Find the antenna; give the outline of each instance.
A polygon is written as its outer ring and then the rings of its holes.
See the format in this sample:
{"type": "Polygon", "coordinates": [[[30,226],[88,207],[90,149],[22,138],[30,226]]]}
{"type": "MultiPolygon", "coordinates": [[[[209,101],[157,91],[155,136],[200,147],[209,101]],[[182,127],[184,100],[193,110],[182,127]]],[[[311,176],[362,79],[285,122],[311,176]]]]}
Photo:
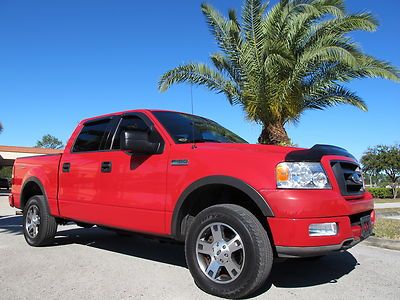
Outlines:
{"type": "MultiPolygon", "coordinates": [[[[191,114],[193,118],[194,116],[194,109],[193,92],[193,86],[191,83],[190,87],[190,91],[191,105],[191,114]]],[[[198,148],[197,147],[195,143],[195,134],[194,121],[193,119],[191,123],[192,125],[192,149],[198,148]]]]}
{"type": "Polygon", "coordinates": [[[191,112],[192,116],[194,115],[194,111],[193,96],[193,87],[191,83],[190,87],[190,91],[191,105],[191,112]]]}

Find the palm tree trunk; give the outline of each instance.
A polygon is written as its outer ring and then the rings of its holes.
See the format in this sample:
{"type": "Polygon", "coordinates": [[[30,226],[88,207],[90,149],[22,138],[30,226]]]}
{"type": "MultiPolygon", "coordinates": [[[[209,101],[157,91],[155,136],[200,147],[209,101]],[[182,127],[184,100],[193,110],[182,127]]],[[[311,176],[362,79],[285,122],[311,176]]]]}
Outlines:
{"type": "Polygon", "coordinates": [[[258,139],[258,143],[262,144],[283,145],[288,145],[292,144],[285,129],[283,125],[279,123],[266,123],[263,127],[262,131],[258,139]]]}

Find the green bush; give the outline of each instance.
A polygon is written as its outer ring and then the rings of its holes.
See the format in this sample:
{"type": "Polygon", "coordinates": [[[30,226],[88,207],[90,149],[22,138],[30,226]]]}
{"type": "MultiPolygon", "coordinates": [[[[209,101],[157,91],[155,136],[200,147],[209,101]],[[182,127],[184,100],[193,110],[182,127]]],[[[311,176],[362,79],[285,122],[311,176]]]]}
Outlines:
{"type": "Polygon", "coordinates": [[[0,167],[0,178],[11,178],[12,176],[12,167],[8,166],[4,167],[0,167]]]}
{"type": "Polygon", "coordinates": [[[366,189],[372,194],[374,198],[393,198],[393,193],[392,189],[388,188],[382,188],[376,187],[378,188],[370,188],[366,189]]]}

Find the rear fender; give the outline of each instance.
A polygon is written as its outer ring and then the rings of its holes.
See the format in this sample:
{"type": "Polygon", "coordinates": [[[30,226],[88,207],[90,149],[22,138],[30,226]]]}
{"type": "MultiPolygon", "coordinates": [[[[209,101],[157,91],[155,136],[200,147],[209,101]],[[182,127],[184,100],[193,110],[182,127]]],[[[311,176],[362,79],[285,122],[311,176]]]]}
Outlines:
{"type": "Polygon", "coordinates": [[[35,195],[43,195],[44,198],[46,202],[47,208],[48,208],[51,215],[56,216],[58,215],[58,211],[57,202],[55,201],[50,202],[43,184],[42,183],[37,177],[33,176],[31,176],[26,179],[23,184],[21,189],[20,200],[20,208],[23,209],[30,198],[35,195]],[[38,187],[39,191],[37,189],[38,187]]]}

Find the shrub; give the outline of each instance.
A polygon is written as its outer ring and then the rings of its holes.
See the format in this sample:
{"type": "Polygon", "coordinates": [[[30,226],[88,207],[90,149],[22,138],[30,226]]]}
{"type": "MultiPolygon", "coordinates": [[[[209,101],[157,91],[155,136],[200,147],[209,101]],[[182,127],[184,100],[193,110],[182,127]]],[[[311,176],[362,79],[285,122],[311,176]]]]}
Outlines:
{"type": "Polygon", "coordinates": [[[4,167],[0,167],[0,178],[11,178],[12,176],[12,167],[10,166],[6,166],[4,167]]]}
{"type": "Polygon", "coordinates": [[[368,188],[368,192],[370,192],[373,196],[375,198],[393,198],[393,193],[392,189],[388,188],[382,188],[376,187],[378,188],[368,188]]]}

